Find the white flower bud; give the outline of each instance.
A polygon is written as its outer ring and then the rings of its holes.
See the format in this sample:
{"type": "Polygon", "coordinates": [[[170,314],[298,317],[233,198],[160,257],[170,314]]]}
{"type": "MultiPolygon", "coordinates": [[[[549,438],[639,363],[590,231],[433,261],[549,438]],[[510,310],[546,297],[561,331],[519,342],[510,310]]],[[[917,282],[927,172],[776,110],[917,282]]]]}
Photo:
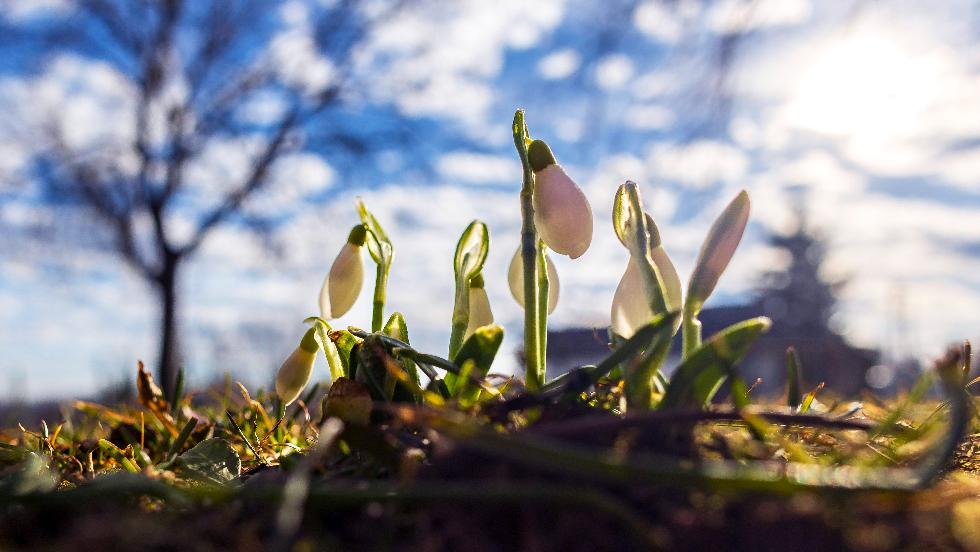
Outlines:
{"type": "MultiPolygon", "coordinates": [[[[629,338],[639,329],[652,321],[654,315],[645,292],[643,277],[639,267],[631,256],[626,270],[615,292],[611,309],[611,320],[613,332],[625,338],[629,338]]],[[[651,249],[651,256],[665,285],[666,291],[665,300],[668,312],[681,309],[681,285],[677,272],[662,246],[651,249]]]]}
{"type": "MultiPolygon", "coordinates": [[[[511,292],[518,304],[523,308],[524,304],[523,261],[521,254],[521,250],[519,247],[508,268],[508,281],[511,292]]],[[[548,314],[551,314],[557,306],[559,295],[559,283],[557,271],[553,263],[550,258],[545,256],[549,283],[548,314]]]]}
{"type": "Polygon", "coordinates": [[[529,147],[529,160],[535,172],[535,182],[533,198],[535,225],[542,240],[554,251],[574,259],[584,254],[591,244],[593,229],[592,211],[589,202],[581,189],[556,162],[547,144],[537,139],[529,147]]]}
{"type": "Polygon", "coordinates": [[[625,338],[631,337],[635,331],[651,320],[653,316],[649,303],[645,298],[642,275],[635,261],[631,258],[615,292],[611,308],[611,324],[613,332],[625,338]]]}
{"type": "Polygon", "coordinates": [[[721,275],[728,266],[741,239],[748,220],[751,204],[747,192],[743,189],[729,204],[713,224],[703,244],[688,285],[687,307],[696,313],[714,290],[721,275]]]}
{"type": "Polygon", "coordinates": [[[364,269],[362,257],[362,246],[364,242],[364,228],[359,226],[354,229],[333,263],[320,291],[319,302],[322,317],[327,320],[336,319],[348,312],[355,302],[363,286],[364,276],[364,269]],[[363,229],[358,233],[358,228],[363,229]]]}
{"type": "Polygon", "coordinates": [[[478,286],[469,286],[469,315],[468,324],[464,334],[463,342],[470,337],[478,328],[492,324],[494,319],[487,293],[482,285],[478,286]]]}
{"type": "Polygon", "coordinates": [[[286,406],[295,401],[309,382],[314,364],[316,352],[320,348],[315,339],[315,330],[311,328],[304,336],[299,346],[287,358],[277,372],[275,384],[277,394],[286,406]]]}
{"type": "Polygon", "coordinates": [[[658,246],[651,249],[651,257],[657,267],[665,286],[665,302],[668,311],[676,311],[681,309],[682,303],[682,286],[681,281],[675,267],[666,252],[663,246],[658,246]]]}

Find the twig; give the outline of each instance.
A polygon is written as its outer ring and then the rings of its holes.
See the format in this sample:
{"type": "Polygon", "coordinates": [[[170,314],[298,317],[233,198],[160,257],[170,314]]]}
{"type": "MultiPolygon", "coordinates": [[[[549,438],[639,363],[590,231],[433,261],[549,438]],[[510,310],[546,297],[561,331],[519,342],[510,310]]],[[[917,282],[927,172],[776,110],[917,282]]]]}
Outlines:
{"type": "Polygon", "coordinates": [[[251,443],[242,430],[235,421],[230,410],[226,410],[226,414],[229,421],[234,430],[235,430],[248,448],[261,462],[267,466],[271,466],[267,459],[262,456],[251,443]]]}
{"type": "Polygon", "coordinates": [[[862,420],[847,420],[812,414],[797,414],[763,411],[751,408],[740,411],[727,408],[713,410],[682,410],[649,411],[624,417],[600,416],[586,416],[566,421],[533,426],[527,431],[553,436],[569,436],[586,434],[611,432],[629,428],[707,421],[742,421],[743,415],[747,412],[777,424],[835,428],[835,429],[867,431],[875,427],[874,423],[862,420]]]}

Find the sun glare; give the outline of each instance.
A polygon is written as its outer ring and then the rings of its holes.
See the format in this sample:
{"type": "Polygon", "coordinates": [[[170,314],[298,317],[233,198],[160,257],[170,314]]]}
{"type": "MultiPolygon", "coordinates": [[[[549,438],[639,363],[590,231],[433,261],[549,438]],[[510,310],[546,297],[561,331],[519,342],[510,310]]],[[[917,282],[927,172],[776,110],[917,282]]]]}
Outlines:
{"type": "Polygon", "coordinates": [[[810,64],[804,68],[794,98],[788,106],[788,118],[797,126],[826,134],[848,136],[861,141],[872,141],[889,136],[906,135],[914,131],[922,113],[935,96],[939,70],[934,62],[928,55],[918,55],[899,39],[880,32],[865,32],[833,41],[817,52],[810,64]]]}

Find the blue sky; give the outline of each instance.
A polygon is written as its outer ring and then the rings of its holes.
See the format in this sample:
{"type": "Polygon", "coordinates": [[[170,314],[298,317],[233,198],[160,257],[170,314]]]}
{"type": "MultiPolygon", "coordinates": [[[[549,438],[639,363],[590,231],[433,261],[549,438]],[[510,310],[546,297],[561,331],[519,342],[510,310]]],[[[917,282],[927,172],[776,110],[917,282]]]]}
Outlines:
{"type": "MultiPolygon", "coordinates": [[[[388,147],[361,171],[333,165],[311,146],[286,158],[274,169],[274,186],[247,206],[256,212],[283,214],[278,234],[285,252],[277,257],[251,233],[229,225],[211,236],[182,277],[186,366],[197,382],[225,370],[250,383],[265,383],[302,332],[301,319],[315,313],[320,282],[356,218],[352,200],[361,195],[387,229],[397,249],[389,295],[392,307],[405,313],[414,342],[439,354],[446,348],[452,302],[451,255],[459,233],[473,217],[488,222],[492,243],[485,276],[494,314],[509,330],[504,346],[509,352],[519,344],[521,312],[507,292],[505,269],[518,241],[520,172],[509,133],[514,108],[525,107],[533,135],[546,139],[593,204],[596,234],[591,250],[579,260],[556,257],[562,292],[553,325],[608,325],[608,305],[628,257],[611,232],[612,193],[627,177],[638,182],[683,278],[712,219],[742,187],[754,198],[748,235],[711,303],[722,304],[744,300],[759,273],[785,262],[764,245],[765,231],[787,229],[793,196],[805,194],[809,218],[829,241],[828,276],[850,276],[836,322],[858,344],[890,347],[893,356],[934,356],[951,340],[980,337],[980,57],[977,2],[815,2],[800,0],[638,2],[634,10],[618,12],[602,1],[458,1],[409,9],[371,31],[355,59],[366,112],[397,113],[416,123],[439,147],[419,150],[388,147]],[[710,57],[720,35],[747,30],[724,81],[717,84],[710,57]],[[424,156],[430,171],[411,170],[405,151],[424,156]],[[729,103],[722,117],[710,91],[720,90],[729,103]]],[[[146,285],[106,251],[76,243],[44,248],[0,242],[0,381],[8,396],[44,397],[84,394],[130,374],[136,358],[155,359],[156,307],[146,285]]],[[[131,129],[116,115],[128,105],[130,90],[111,63],[76,52],[62,52],[27,70],[12,63],[0,71],[0,113],[29,129],[44,106],[58,105],[74,142],[125,141],[131,129]]],[[[331,79],[331,64],[310,46],[307,3],[284,2],[274,7],[270,52],[290,79],[331,79]]],[[[0,227],[15,231],[56,217],[18,177],[30,155],[5,124],[0,127],[0,227]]],[[[203,196],[220,191],[223,179],[243,169],[250,143],[218,142],[190,172],[203,196]]],[[[6,1],[7,24],[70,14],[67,2],[6,1]]],[[[369,292],[340,323],[369,326],[369,292]]],[[[274,98],[258,98],[247,115],[258,122],[278,108],[274,98]]],[[[496,368],[513,370],[511,354],[496,368]]]]}

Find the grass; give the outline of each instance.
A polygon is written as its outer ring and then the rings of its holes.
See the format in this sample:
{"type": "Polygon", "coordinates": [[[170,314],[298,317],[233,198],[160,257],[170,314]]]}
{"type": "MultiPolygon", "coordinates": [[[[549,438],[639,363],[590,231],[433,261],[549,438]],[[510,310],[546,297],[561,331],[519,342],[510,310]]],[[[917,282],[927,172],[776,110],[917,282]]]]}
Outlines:
{"type": "Polygon", "coordinates": [[[278,419],[276,395],[232,385],[221,393],[187,394],[171,404],[141,368],[138,375],[139,404],[107,406],[77,401],[63,421],[0,430],[0,548],[73,547],[81,543],[120,542],[192,549],[238,546],[286,549],[345,547],[407,549],[430,546],[481,549],[594,549],[699,548],[733,544],[760,549],[834,547],[859,550],[887,549],[912,543],[930,547],[976,548],[980,515],[980,428],[971,418],[947,451],[941,450],[957,420],[956,408],[976,408],[975,399],[959,405],[921,398],[922,387],[887,403],[868,397],[859,404],[818,395],[815,410],[805,414],[775,404],[650,411],[622,417],[616,409],[624,400],[622,383],[605,377],[574,397],[527,393],[517,382],[496,378],[494,400],[465,405],[454,399],[425,403],[372,401],[367,420],[352,407],[352,398],[371,396],[366,387],[346,381],[346,397],[326,395],[325,405],[333,415],[321,421],[317,385],[278,419]]]}

